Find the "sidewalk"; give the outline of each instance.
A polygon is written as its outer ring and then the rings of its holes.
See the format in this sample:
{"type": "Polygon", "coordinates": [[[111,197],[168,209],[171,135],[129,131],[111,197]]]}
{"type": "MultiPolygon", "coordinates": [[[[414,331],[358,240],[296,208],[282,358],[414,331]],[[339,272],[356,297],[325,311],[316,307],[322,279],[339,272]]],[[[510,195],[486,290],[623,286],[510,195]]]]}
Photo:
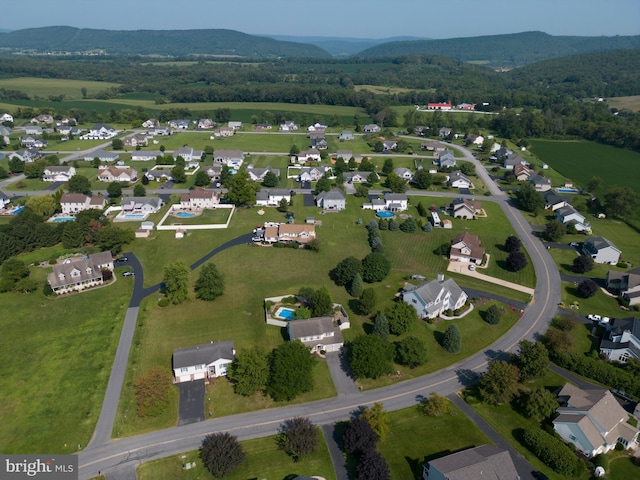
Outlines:
{"type": "Polygon", "coordinates": [[[491,283],[503,286],[507,288],[523,292],[533,296],[534,292],[534,288],[527,287],[493,277],[480,273],[476,270],[469,270],[469,263],[465,262],[449,262],[447,269],[447,271],[453,272],[472,277],[491,283]]]}

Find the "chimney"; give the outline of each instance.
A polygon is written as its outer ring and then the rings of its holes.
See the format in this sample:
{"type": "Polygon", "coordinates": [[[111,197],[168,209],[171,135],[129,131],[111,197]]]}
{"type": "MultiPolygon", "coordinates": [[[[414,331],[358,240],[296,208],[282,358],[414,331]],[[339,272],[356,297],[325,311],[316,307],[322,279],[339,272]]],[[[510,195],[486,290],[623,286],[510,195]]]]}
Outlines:
{"type": "Polygon", "coordinates": [[[441,271],[440,274],[439,272],[437,276],[437,280],[440,284],[441,283],[444,281],[444,275],[441,271]]]}

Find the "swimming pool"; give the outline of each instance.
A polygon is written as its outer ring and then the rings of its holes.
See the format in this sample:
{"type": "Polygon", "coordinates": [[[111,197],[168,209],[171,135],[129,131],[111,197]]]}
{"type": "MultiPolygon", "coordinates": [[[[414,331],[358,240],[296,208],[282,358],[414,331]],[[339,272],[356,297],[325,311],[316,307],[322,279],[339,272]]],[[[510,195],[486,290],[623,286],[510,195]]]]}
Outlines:
{"type": "Polygon", "coordinates": [[[53,223],[58,223],[72,221],[74,220],[74,217],[57,217],[52,220],[53,223]]]}
{"type": "Polygon", "coordinates": [[[123,218],[128,219],[143,219],[145,218],[147,214],[141,213],[129,213],[123,215],[123,218]]]}
{"type": "Polygon", "coordinates": [[[392,212],[384,211],[379,211],[381,212],[377,212],[376,215],[381,218],[391,218],[395,216],[396,215],[392,212]]]}
{"type": "Polygon", "coordinates": [[[571,188],[558,188],[557,191],[559,193],[570,193],[575,194],[579,193],[579,190],[571,188]]]}
{"type": "Polygon", "coordinates": [[[21,205],[11,212],[11,215],[16,215],[20,213],[25,207],[22,205],[21,205]]]}
{"type": "Polygon", "coordinates": [[[180,211],[176,213],[175,212],[175,216],[183,218],[190,218],[195,216],[195,214],[190,212],[186,212],[180,211]]]}
{"type": "Polygon", "coordinates": [[[295,310],[290,308],[284,307],[280,307],[276,312],[274,316],[280,318],[288,320],[294,320],[295,318],[295,310]]]}

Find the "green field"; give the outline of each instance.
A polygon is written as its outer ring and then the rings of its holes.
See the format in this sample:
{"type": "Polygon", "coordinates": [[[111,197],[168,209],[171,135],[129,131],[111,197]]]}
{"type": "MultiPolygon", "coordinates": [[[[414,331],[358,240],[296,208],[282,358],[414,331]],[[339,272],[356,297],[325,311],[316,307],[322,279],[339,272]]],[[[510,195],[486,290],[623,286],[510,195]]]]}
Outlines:
{"type": "Polygon", "coordinates": [[[83,98],[81,89],[86,88],[88,97],[108,88],[119,87],[118,83],[64,79],[41,78],[29,77],[17,77],[0,79],[0,88],[23,91],[33,99],[40,97],[47,99],[50,95],[55,96],[64,95],[64,100],[80,100],[83,98]]]}
{"type": "MultiPolygon", "coordinates": [[[[44,297],[41,290],[25,295],[2,293],[0,299],[4,314],[0,316],[2,335],[0,343],[0,390],[2,394],[0,405],[0,450],[7,453],[30,453],[46,452],[73,453],[87,445],[97,421],[131,290],[131,283],[117,279],[116,284],[64,298],[49,299],[44,297]]],[[[43,261],[62,252],[57,246],[49,249],[42,249],[24,256],[25,261],[43,261]]],[[[44,283],[48,268],[31,267],[31,276],[44,283]]]]}
{"type": "Polygon", "coordinates": [[[540,159],[551,166],[563,175],[571,179],[582,188],[586,188],[586,184],[592,177],[597,176],[602,177],[602,187],[593,194],[603,194],[610,185],[624,185],[633,188],[636,192],[640,192],[640,153],[587,141],[563,141],[541,140],[536,139],[531,141],[533,153],[540,159]]]}

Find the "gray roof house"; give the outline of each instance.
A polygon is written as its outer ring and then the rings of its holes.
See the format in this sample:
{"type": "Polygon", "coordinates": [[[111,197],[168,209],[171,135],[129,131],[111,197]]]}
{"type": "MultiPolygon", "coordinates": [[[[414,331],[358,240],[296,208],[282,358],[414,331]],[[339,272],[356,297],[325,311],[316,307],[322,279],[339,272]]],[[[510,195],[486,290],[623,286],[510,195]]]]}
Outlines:
{"type": "Polygon", "coordinates": [[[366,133],[374,133],[379,132],[381,131],[381,127],[376,124],[368,124],[363,127],[363,132],[366,133]]]}
{"type": "Polygon", "coordinates": [[[74,259],[67,259],[62,262],[53,266],[53,272],[48,274],[48,282],[54,292],[59,295],[76,291],[77,292],[100,285],[104,284],[102,270],[113,270],[113,259],[110,251],[106,251],[74,259]]]}
{"type": "Polygon", "coordinates": [[[607,272],[606,279],[606,283],[607,289],[616,294],[621,296],[624,301],[630,306],[632,306],[640,304],[640,267],[626,272],[620,272],[611,270],[607,272]]]}
{"type": "Polygon", "coordinates": [[[601,341],[600,349],[600,353],[607,356],[611,360],[619,361],[625,363],[630,358],[640,359],[640,319],[635,317],[622,319],[616,318],[611,321],[607,328],[607,333],[601,341]]]}
{"type": "Polygon", "coordinates": [[[451,187],[456,188],[470,188],[472,183],[470,179],[459,170],[453,172],[449,175],[447,180],[451,187]]]}
{"type": "Polygon", "coordinates": [[[404,179],[408,182],[412,181],[414,177],[414,175],[413,171],[407,168],[403,167],[398,167],[393,170],[394,174],[395,173],[400,177],[404,179]]]}
{"type": "Polygon", "coordinates": [[[339,136],[339,141],[349,141],[354,139],[355,138],[353,132],[352,132],[349,130],[343,130],[339,136]]]}
{"type": "Polygon", "coordinates": [[[110,162],[118,160],[119,156],[118,152],[110,151],[106,151],[103,149],[98,149],[88,153],[84,158],[85,161],[93,161],[96,157],[102,162],[110,162]]]}
{"type": "Polygon", "coordinates": [[[402,300],[412,306],[416,309],[417,315],[421,318],[435,318],[447,309],[455,310],[462,307],[468,298],[466,293],[457,285],[453,279],[444,279],[443,275],[439,274],[438,278],[421,284],[417,286],[413,285],[405,286],[402,292],[402,300]]]}
{"type": "Polygon", "coordinates": [[[256,205],[263,206],[279,206],[283,198],[288,202],[292,201],[291,200],[291,191],[287,189],[260,189],[256,194],[256,205]]]}
{"type": "Polygon", "coordinates": [[[242,163],[244,158],[244,154],[242,150],[235,150],[219,149],[215,149],[213,156],[214,163],[220,163],[228,165],[235,163],[242,163]]]}
{"type": "Polygon", "coordinates": [[[504,162],[503,167],[508,170],[513,170],[515,166],[515,165],[520,164],[529,165],[529,163],[523,159],[520,155],[516,154],[512,154],[510,155],[506,155],[504,158],[504,162]]]}
{"type": "Polygon", "coordinates": [[[589,223],[585,221],[585,217],[572,206],[568,205],[555,210],[555,218],[565,225],[572,223],[574,224],[577,231],[580,232],[590,232],[591,228],[589,223]]]}
{"type": "Polygon", "coordinates": [[[555,211],[558,209],[570,205],[565,198],[560,196],[552,190],[547,190],[543,195],[545,202],[545,209],[555,211]]]}
{"type": "Polygon", "coordinates": [[[298,340],[310,348],[312,352],[321,351],[323,350],[329,352],[338,351],[343,346],[344,340],[340,328],[334,321],[333,317],[316,317],[303,320],[295,320],[287,322],[287,329],[290,341],[298,340]]]}
{"type": "Polygon", "coordinates": [[[595,263],[608,264],[614,265],[617,264],[620,258],[621,251],[611,242],[607,239],[603,237],[592,237],[585,240],[583,247],[583,254],[592,257],[595,263]]]}
{"type": "Polygon", "coordinates": [[[456,166],[456,162],[453,151],[447,149],[437,154],[437,163],[440,168],[450,168],[456,166]]]}
{"type": "Polygon", "coordinates": [[[158,197],[122,197],[121,201],[122,211],[123,212],[157,213],[163,205],[162,199],[158,197]]]}
{"type": "Polygon", "coordinates": [[[535,190],[539,192],[543,192],[551,190],[552,183],[551,180],[545,177],[538,174],[534,174],[529,177],[528,182],[534,186],[535,190]]]}
{"type": "Polygon", "coordinates": [[[338,211],[346,209],[346,197],[345,193],[341,190],[337,188],[333,188],[332,190],[319,193],[316,197],[316,205],[326,210],[338,211]]]}
{"type": "Polygon", "coordinates": [[[469,480],[474,479],[497,480],[519,480],[520,478],[508,450],[503,450],[497,447],[488,445],[482,445],[478,447],[468,449],[435,459],[423,464],[423,480],[469,480]]]}
{"type": "Polygon", "coordinates": [[[228,367],[235,359],[236,352],[233,341],[224,341],[220,342],[212,342],[202,345],[179,348],[175,349],[173,353],[173,368],[175,383],[179,383],[184,382],[203,379],[207,380],[221,376],[226,376],[228,367]]]}
{"type": "Polygon", "coordinates": [[[269,171],[274,174],[278,177],[280,177],[280,169],[274,167],[268,166],[264,168],[257,168],[249,165],[246,170],[249,175],[251,180],[257,182],[262,182],[269,171]]]}
{"type": "Polygon", "coordinates": [[[574,444],[577,450],[591,458],[601,453],[606,453],[614,448],[618,442],[627,448],[631,448],[637,446],[638,429],[626,423],[629,415],[620,405],[610,391],[597,387],[590,389],[581,389],[567,382],[559,392],[558,399],[562,406],[557,409],[558,416],[553,420],[554,430],[566,441],[574,444]]]}

